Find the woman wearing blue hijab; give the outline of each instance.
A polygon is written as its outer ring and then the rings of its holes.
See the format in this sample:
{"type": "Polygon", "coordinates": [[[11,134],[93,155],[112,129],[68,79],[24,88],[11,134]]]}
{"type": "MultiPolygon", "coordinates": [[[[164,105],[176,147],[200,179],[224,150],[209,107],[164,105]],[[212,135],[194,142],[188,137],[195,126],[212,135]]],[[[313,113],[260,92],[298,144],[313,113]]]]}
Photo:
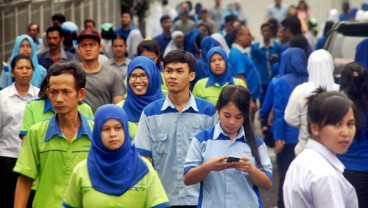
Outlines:
{"type": "Polygon", "coordinates": [[[168,199],[157,173],[148,160],[141,158],[133,143],[128,130],[128,123],[127,116],[123,109],[113,104],[107,104],[98,108],[95,115],[95,126],[94,126],[90,152],[87,159],[78,164],[75,168],[70,178],[63,202],[63,207],[133,207],[165,207],[169,206],[168,199]]]}
{"type": "MultiPolygon", "coordinates": [[[[12,53],[11,59],[12,59],[19,54],[26,55],[30,57],[31,58],[34,69],[33,75],[31,80],[31,84],[39,88],[40,87],[43,80],[46,75],[46,69],[42,66],[38,64],[37,54],[36,51],[37,51],[36,46],[33,40],[30,36],[26,35],[21,35],[16,38],[16,39],[12,53]]],[[[5,66],[2,73],[1,72],[0,83],[0,89],[2,89],[12,84],[11,73],[11,68],[10,64],[6,66],[5,66]]]]}
{"type": "Polygon", "coordinates": [[[138,56],[132,60],[128,66],[128,76],[127,95],[126,99],[117,104],[119,106],[123,108],[127,113],[129,124],[129,128],[132,138],[134,138],[138,122],[142,111],[147,105],[156,100],[164,97],[161,88],[161,77],[160,72],[153,60],[151,58],[144,56],[138,56]]]}
{"type": "Polygon", "coordinates": [[[204,99],[214,104],[216,104],[221,91],[225,86],[230,85],[240,85],[244,87],[247,87],[244,81],[240,79],[233,77],[227,55],[223,48],[219,47],[214,47],[207,52],[206,59],[208,60],[209,74],[209,78],[204,78],[200,80],[196,83],[192,92],[194,96],[204,99]]]}

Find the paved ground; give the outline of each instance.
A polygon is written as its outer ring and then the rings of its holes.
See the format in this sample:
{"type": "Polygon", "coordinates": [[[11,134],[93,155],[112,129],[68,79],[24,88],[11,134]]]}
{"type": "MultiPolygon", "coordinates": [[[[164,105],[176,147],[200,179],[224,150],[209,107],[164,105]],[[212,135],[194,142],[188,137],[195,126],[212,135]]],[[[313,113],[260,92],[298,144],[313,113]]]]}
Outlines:
{"type": "Polygon", "coordinates": [[[261,194],[263,202],[264,207],[267,208],[271,208],[276,206],[277,204],[277,193],[279,180],[278,173],[277,175],[278,171],[276,164],[276,159],[275,154],[273,151],[273,149],[269,149],[269,154],[271,158],[273,165],[273,185],[271,189],[266,191],[261,189],[261,194]]]}

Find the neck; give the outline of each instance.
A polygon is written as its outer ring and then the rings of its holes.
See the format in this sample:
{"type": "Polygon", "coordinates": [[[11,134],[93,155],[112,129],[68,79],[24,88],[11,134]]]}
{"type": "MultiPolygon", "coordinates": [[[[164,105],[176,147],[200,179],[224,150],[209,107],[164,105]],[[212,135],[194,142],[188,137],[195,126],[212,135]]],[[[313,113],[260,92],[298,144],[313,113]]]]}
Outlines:
{"type": "Polygon", "coordinates": [[[98,72],[101,68],[101,64],[97,61],[99,60],[96,60],[92,61],[83,61],[81,64],[82,68],[88,73],[98,72]]]}
{"type": "Polygon", "coordinates": [[[116,63],[120,64],[124,63],[124,62],[126,58],[125,56],[115,56],[114,58],[116,63]]]}
{"type": "Polygon", "coordinates": [[[67,114],[57,114],[57,118],[58,124],[65,137],[69,140],[67,141],[71,141],[71,140],[77,132],[81,124],[81,119],[80,121],[79,115],[77,109],[74,110],[67,114]]]}
{"type": "Polygon", "coordinates": [[[170,30],[166,30],[168,31],[163,31],[163,35],[166,37],[171,37],[171,33],[170,30]]]}
{"type": "Polygon", "coordinates": [[[29,89],[30,85],[29,83],[25,85],[19,84],[20,83],[15,83],[15,87],[19,95],[22,96],[26,95],[29,89]]]}
{"type": "Polygon", "coordinates": [[[50,52],[51,56],[59,56],[61,52],[61,48],[60,47],[56,49],[50,49],[50,52]]]}
{"type": "Polygon", "coordinates": [[[178,92],[172,93],[174,92],[169,92],[168,96],[171,101],[180,113],[187,104],[189,100],[190,96],[189,90],[186,90],[182,92],[178,92]]]}
{"type": "Polygon", "coordinates": [[[128,26],[122,26],[123,29],[126,30],[130,29],[131,25],[126,25],[128,26]]]}
{"type": "Polygon", "coordinates": [[[269,38],[265,39],[264,37],[263,41],[266,46],[270,45],[270,39],[269,38]]]}

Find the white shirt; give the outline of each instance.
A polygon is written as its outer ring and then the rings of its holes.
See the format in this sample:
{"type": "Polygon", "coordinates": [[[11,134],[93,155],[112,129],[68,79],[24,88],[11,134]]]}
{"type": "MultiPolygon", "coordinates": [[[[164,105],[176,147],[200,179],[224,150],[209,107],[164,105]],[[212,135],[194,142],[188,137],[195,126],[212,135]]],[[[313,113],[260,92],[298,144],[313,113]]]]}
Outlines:
{"type": "Polygon", "coordinates": [[[298,156],[293,160],[288,169],[284,183],[283,190],[284,203],[286,208],[357,208],[358,206],[357,196],[354,188],[343,176],[344,167],[343,165],[334,154],[321,144],[311,139],[307,142],[307,148],[298,156]]]}
{"type": "Polygon", "coordinates": [[[15,87],[14,83],[0,91],[0,156],[15,158],[18,157],[21,146],[21,140],[19,136],[22,121],[26,104],[30,101],[38,97],[39,88],[30,85],[29,89],[26,95],[22,96],[19,95],[15,87]]]}

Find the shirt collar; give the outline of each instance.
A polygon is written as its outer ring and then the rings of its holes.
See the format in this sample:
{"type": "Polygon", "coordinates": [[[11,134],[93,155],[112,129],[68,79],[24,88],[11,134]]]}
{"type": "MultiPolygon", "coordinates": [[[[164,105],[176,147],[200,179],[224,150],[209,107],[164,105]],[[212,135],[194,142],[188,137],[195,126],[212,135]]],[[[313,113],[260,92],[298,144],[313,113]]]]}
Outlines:
{"type": "Polygon", "coordinates": [[[53,111],[51,112],[55,113],[55,111],[49,99],[47,97],[45,100],[44,111],[43,112],[45,113],[49,111],[53,111]]]}
{"type": "MultiPolygon", "coordinates": [[[[182,111],[184,112],[185,111],[189,109],[190,108],[191,108],[195,111],[197,112],[200,110],[198,110],[196,102],[194,97],[190,92],[190,97],[186,105],[183,109],[182,111]]],[[[167,109],[169,107],[173,109],[177,109],[176,108],[172,102],[169,98],[170,97],[166,96],[165,100],[161,109],[162,111],[167,109]]]]}
{"type": "Polygon", "coordinates": [[[12,83],[12,85],[10,86],[8,94],[9,96],[10,97],[15,95],[20,97],[24,97],[28,96],[28,95],[33,97],[37,97],[37,93],[36,95],[35,90],[31,84],[30,85],[28,89],[27,94],[26,94],[23,96],[19,95],[19,94],[16,89],[15,84],[16,83],[12,83]]]}
{"type": "Polygon", "coordinates": [[[343,172],[345,168],[344,166],[336,156],[334,153],[333,153],[320,143],[310,138],[307,144],[307,148],[313,149],[314,150],[321,154],[332,166],[340,172],[342,173],[343,172]]]}
{"type": "Polygon", "coordinates": [[[126,57],[124,61],[121,65],[117,64],[114,58],[111,58],[109,61],[111,62],[108,64],[112,65],[121,66],[128,66],[131,60],[127,57],[126,57]]]}
{"type": "MultiPolygon", "coordinates": [[[[57,136],[62,137],[62,132],[57,122],[56,118],[57,114],[56,114],[51,118],[46,132],[45,141],[47,142],[52,139],[52,137],[55,135],[59,135],[57,136]]],[[[86,117],[82,114],[78,112],[79,116],[81,120],[81,124],[79,127],[77,135],[77,139],[81,137],[82,135],[86,135],[90,140],[92,137],[92,132],[89,124],[86,117]]]]}
{"type": "MultiPolygon", "coordinates": [[[[259,44],[259,48],[265,48],[265,46],[264,41],[260,41],[259,44]]],[[[268,48],[274,47],[274,43],[273,40],[271,40],[269,45],[268,48]]]]}
{"type": "MultiPolygon", "coordinates": [[[[214,131],[213,139],[215,140],[220,139],[224,136],[228,139],[230,140],[230,137],[224,132],[222,126],[221,128],[220,120],[216,125],[214,131]]],[[[239,141],[246,142],[244,129],[242,125],[241,127],[237,136],[236,136],[234,141],[239,141]]]]}
{"type": "MultiPolygon", "coordinates": [[[[58,59],[63,60],[67,60],[68,58],[66,54],[66,53],[62,47],[61,46],[60,58],[58,59]]],[[[48,50],[45,56],[45,58],[47,58],[51,60],[53,60],[51,54],[50,55],[50,50],[48,50]]]]}
{"type": "Polygon", "coordinates": [[[246,53],[245,47],[244,49],[241,45],[240,45],[236,43],[234,43],[233,42],[232,47],[237,49],[241,51],[242,53],[246,53]]]}

